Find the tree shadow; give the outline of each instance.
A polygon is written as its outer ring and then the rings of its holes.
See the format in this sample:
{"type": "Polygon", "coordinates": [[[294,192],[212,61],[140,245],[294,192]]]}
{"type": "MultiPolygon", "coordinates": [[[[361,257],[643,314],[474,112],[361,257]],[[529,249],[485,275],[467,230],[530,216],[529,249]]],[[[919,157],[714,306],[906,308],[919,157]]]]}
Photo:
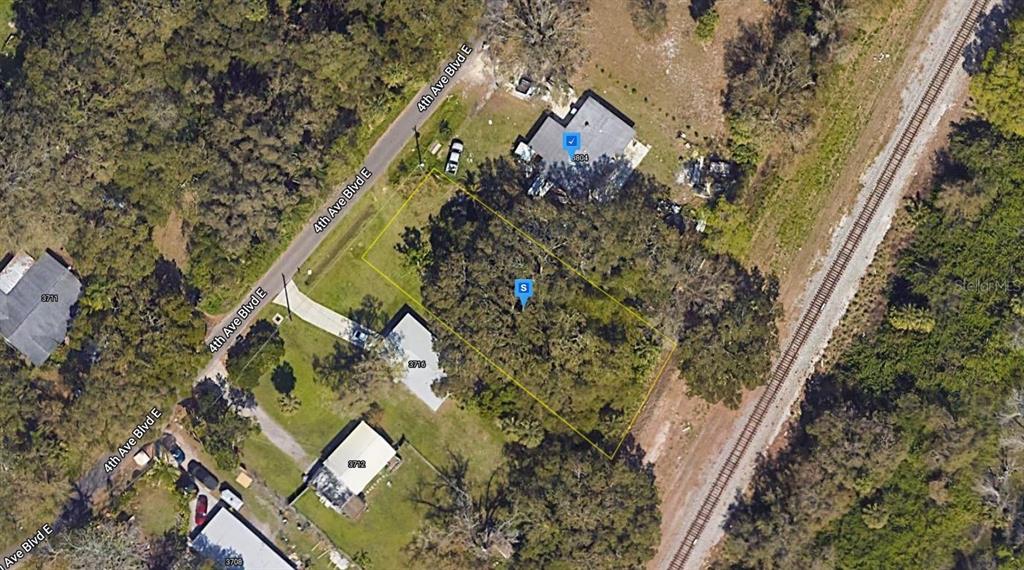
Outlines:
{"type": "Polygon", "coordinates": [[[991,49],[997,47],[1008,35],[1010,21],[1024,10],[1024,0],[1006,0],[1006,2],[993,7],[991,11],[981,17],[972,42],[965,47],[963,55],[964,59],[963,66],[970,76],[980,72],[986,55],[991,49]]]}

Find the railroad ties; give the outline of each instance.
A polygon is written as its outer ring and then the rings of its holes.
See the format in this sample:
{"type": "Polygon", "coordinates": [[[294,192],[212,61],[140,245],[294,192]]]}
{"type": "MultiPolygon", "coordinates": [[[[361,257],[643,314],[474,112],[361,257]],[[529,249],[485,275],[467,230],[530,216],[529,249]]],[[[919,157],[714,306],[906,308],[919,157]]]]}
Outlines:
{"type": "Polygon", "coordinates": [[[715,507],[719,502],[737,468],[790,372],[811,331],[817,323],[825,306],[839,283],[879,207],[891,188],[896,174],[902,165],[912,144],[958,61],[988,0],[974,0],[968,15],[962,23],[922,98],[901,135],[864,207],[860,212],[835,260],[826,273],[810,304],[801,317],[793,338],[771,371],[766,388],[759,398],[739,437],[735,443],[685,536],[682,544],[668,565],[671,570],[682,570],[699,538],[709,523],[715,507]]]}

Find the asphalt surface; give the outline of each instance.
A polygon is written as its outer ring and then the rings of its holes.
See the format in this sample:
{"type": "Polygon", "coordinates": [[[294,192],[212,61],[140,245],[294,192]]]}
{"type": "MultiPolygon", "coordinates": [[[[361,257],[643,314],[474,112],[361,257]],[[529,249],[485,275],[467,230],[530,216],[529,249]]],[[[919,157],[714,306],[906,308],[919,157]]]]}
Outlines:
{"type": "MultiPolygon", "coordinates": [[[[304,225],[301,231],[261,278],[256,282],[239,302],[217,325],[208,331],[207,343],[237,316],[237,312],[257,288],[261,288],[268,293],[261,306],[269,304],[315,250],[341,222],[352,208],[385,175],[388,168],[414,136],[414,130],[427,121],[441,105],[443,98],[451,93],[464,70],[472,67],[472,61],[481,55],[481,42],[474,42],[473,50],[452,81],[447,84],[438,98],[424,111],[420,112],[417,105],[424,94],[429,93],[432,84],[441,76],[443,68],[459,53],[457,46],[442,62],[423,88],[417,93],[369,151],[362,165],[373,174],[321,233],[315,232],[313,225],[317,218],[325,214],[328,206],[336,202],[347,184],[353,181],[361,168],[356,168],[342,185],[334,190],[331,195],[304,225]]],[[[109,487],[112,474],[106,474],[104,467],[105,457],[77,481],[62,513],[52,525],[56,531],[66,528],[76,519],[90,516],[89,500],[101,494],[109,487]]],[[[217,368],[220,360],[237,338],[241,336],[254,319],[250,314],[247,319],[217,352],[213,354],[203,372],[217,368]]],[[[34,533],[33,529],[26,531],[25,537],[5,537],[1,544],[10,540],[19,542],[34,533]]],[[[10,555],[14,550],[2,554],[10,555]]],[[[129,460],[121,464],[133,463],[129,460]]]]}
{"type": "MultiPolygon", "coordinates": [[[[208,331],[207,343],[235,318],[243,303],[248,302],[251,294],[259,287],[268,293],[264,302],[268,304],[284,289],[284,283],[291,279],[314,251],[341,222],[352,209],[386,173],[387,169],[405,147],[414,137],[414,129],[423,124],[441,105],[442,97],[453,90],[453,81],[442,91],[441,96],[429,108],[422,112],[417,109],[417,105],[423,95],[430,91],[430,83],[421,89],[373,146],[363,162],[363,166],[373,174],[324,231],[316,234],[313,224],[318,217],[325,214],[327,208],[339,198],[344,187],[336,188],[331,197],[314,213],[288,247],[238,304],[217,325],[208,331]]],[[[217,353],[223,353],[242,334],[254,317],[250,317],[217,353]]],[[[480,57],[481,47],[477,41],[471,54],[460,71],[470,67],[473,59],[480,57]]],[[[436,81],[444,66],[457,54],[453,51],[430,80],[436,81]]],[[[344,183],[347,184],[354,180],[359,169],[357,168],[344,183]]],[[[455,81],[461,77],[456,73],[455,81]]]]}

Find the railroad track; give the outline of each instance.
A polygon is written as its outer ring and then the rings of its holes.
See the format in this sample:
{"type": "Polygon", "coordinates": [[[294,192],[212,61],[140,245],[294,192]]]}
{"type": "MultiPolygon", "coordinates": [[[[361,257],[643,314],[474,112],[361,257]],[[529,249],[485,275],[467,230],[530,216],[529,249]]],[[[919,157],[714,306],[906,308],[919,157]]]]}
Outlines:
{"type": "Polygon", "coordinates": [[[826,273],[810,304],[801,317],[795,334],[772,370],[765,390],[758,400],[740,435],[702,504],[694,521],[689,528],[680,547],[669,564],[670,570],[682,570],[699,538],[709,523],[714,509],[720,500],[755,435],[788,376],[796,360],[850,262],[879,207],[891,188],[896,174],[902,165],[914,140],[956,65],[988,0],[974,0],[967,16],[963,21],[904,131],[901,135],[864,207],[860,212],[835,260],[826,273]]]}

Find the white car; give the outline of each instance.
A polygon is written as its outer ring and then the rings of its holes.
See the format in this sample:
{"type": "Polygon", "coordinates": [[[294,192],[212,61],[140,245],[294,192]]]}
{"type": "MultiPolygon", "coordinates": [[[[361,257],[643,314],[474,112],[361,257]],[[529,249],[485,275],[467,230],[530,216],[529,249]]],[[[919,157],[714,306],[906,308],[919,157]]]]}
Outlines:
{"type": "Polygon", "coordinates": [[[462,141],[458,139],[453,139],[447,159],[445,170],[446,173],[453,176],[457,174],[459,166],[459,162],[464,148],[462,141]]]}

